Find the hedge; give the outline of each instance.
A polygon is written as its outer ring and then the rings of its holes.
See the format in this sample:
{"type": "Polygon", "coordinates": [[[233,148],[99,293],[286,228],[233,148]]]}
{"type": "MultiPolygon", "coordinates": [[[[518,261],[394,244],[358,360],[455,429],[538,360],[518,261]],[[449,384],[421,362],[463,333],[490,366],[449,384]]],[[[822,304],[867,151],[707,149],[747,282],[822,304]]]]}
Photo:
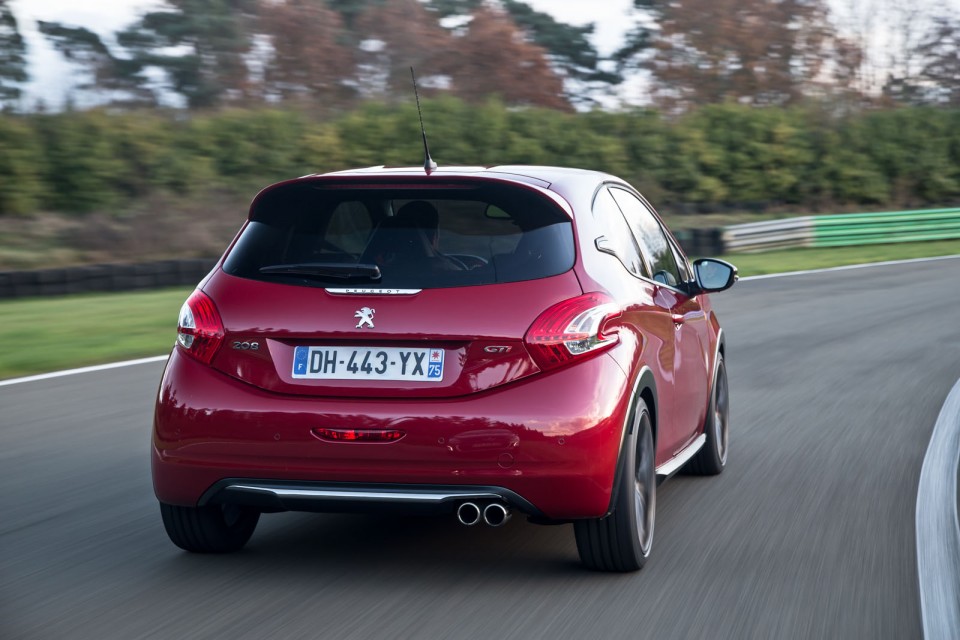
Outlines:
{"type": "MultiPolygon", "coordinates": [[[[424,116],[434,158],[441,164],[556,164],[608,171],[629,180],[658,202],[688,210],[773,207],[812,211],[869,205],[920,206],[952,204],[960,201],[960,110],[907,108],[835,115],[817,106],[757,109],[736,104],[709,105],[676,119],[651,111],[564,113],[549,110],[509,108],[494,100],[474,106],[452,98],[425,102],[424,116]]],[[[423,160],[415,107],[369,104],[337,118],[323,119],[301,112],[262,108],[211,113],[94,110],[51,114],[0,114],[0,216],[28,216],[40,210],[80,214],[93,211],[122,213],[136,199],[158,193],[187,196],[218,190],[250,197],[266,183],[303,174],[370,165],[419,165],[423,160]]]]}

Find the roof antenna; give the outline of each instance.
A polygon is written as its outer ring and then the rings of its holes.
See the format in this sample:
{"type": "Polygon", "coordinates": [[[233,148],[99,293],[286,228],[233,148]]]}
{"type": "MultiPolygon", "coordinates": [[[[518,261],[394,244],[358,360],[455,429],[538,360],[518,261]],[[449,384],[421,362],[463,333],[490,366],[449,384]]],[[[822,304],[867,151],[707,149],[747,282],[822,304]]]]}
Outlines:
{"type": "Polygon", "coordinates": [[[424,171],[428,174],[439,167],[433,160],[430,155],[427,140],[423,123],[422,114],[417,87],[416,79],[413,66],[410,67],[410,68],[416,100],[422,136],[425,155],[424,164],[424,171]]]}

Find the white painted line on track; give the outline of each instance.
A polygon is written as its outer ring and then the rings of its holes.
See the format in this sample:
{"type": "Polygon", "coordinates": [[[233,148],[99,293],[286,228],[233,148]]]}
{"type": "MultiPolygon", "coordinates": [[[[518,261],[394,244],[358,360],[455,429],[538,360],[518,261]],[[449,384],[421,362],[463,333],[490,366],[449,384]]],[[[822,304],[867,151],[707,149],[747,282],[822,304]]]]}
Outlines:
{"type": "Polygon", "coordinates": [[[72,375],[106,370],[144,364],[164,361],[170,356],[162,355],[138,359],[72,369],[59,371],[0,381],[0,387],[72,375]]]}
{"type": "Polygon", "coordinates": [[[919,588],[924,640],[954,640],[960,632],[960,521],[958,517],[957,486],[960,467],[960,379],[948,395],[937,420],[924,459],[919,483],[916,512],[916,532],[919,588]]]}
{"type": "Polygon", "coordinates": [[[960,258],[960,254],[953,255],[923,258],[908,259],[858,264],[816,269],[749,276],[740,278],[739,281],[747,281],[813,274],[853,270],[882,266],[899,265],[947,260],[960,258]]]}
{"type": "MultiPolygon", "coordinates": [[[[37,381],[71,375],[162,361],[169,357],[166,355],[66,370],[0,381],[0,387],[16,384],[37,381]]],[[[790,276],[803,275],[858,269],[872,267],[927,262],[960,258],[960,254],[928,258],[922,258],[860,264],[818,269],[751,276],[740,278],[740,282],[790,276]]]]}

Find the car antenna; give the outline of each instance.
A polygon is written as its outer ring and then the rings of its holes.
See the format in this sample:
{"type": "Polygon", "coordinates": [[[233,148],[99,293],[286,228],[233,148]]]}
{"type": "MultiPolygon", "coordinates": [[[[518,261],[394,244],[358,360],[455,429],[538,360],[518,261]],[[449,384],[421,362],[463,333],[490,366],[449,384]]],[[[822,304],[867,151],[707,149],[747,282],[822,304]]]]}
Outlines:
{"type": "Polygon", "coordinates": [[[410,70],[413,83],[421,130],[425,156],[424,163],[424,169],[427,174],[438,168],[437,163],[431,158],[428,146],[422,115],[414,69],[411,65],[410,70]]]}

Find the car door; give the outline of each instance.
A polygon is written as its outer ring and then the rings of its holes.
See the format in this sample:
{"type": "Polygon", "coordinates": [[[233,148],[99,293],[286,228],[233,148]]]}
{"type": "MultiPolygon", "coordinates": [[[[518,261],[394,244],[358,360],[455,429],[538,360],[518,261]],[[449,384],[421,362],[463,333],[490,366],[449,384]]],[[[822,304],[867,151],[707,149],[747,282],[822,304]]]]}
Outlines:
{"type": "Polygon", "coordinates": [[[709,391],[708,361],[705,350],[707,334],[706,316],[697,298],[686,293],[683,288],[690,275],[685,261],[679,263],[676,250],[651,208],[633,193],[623,188],[612,187],[610,191],[623,213],[632,232],[637,239],[641,252],[651,271],[651,276],[655,283],[655,302],[669,313],[674,331],[675,356],[673,360],[673,383],[670,393],[676,439],[671,452],[676,453],[692,440],[703,423],[709,391]]]}
{"type": "Polygon", "coordinates": [[[677,353],[677,336],[672,311],[673,301],[652,278],[650,268],[641,255],[641,249],[620,208],[605,185],[595,195],[592,214],[603,230],[603,236],[596,239],[596,249],[612,257],[600,263],[607,272],[603,280],[623,309],[622,323],[631,329],[631,336],[621,336],[622,339],[636,339],[641,345],[643,363],[653,369],[657,382],[657,449],[656,464],[663,464],[689,439],[684,426],[676,421],[675,395],[673,391],[677,353]]]}

